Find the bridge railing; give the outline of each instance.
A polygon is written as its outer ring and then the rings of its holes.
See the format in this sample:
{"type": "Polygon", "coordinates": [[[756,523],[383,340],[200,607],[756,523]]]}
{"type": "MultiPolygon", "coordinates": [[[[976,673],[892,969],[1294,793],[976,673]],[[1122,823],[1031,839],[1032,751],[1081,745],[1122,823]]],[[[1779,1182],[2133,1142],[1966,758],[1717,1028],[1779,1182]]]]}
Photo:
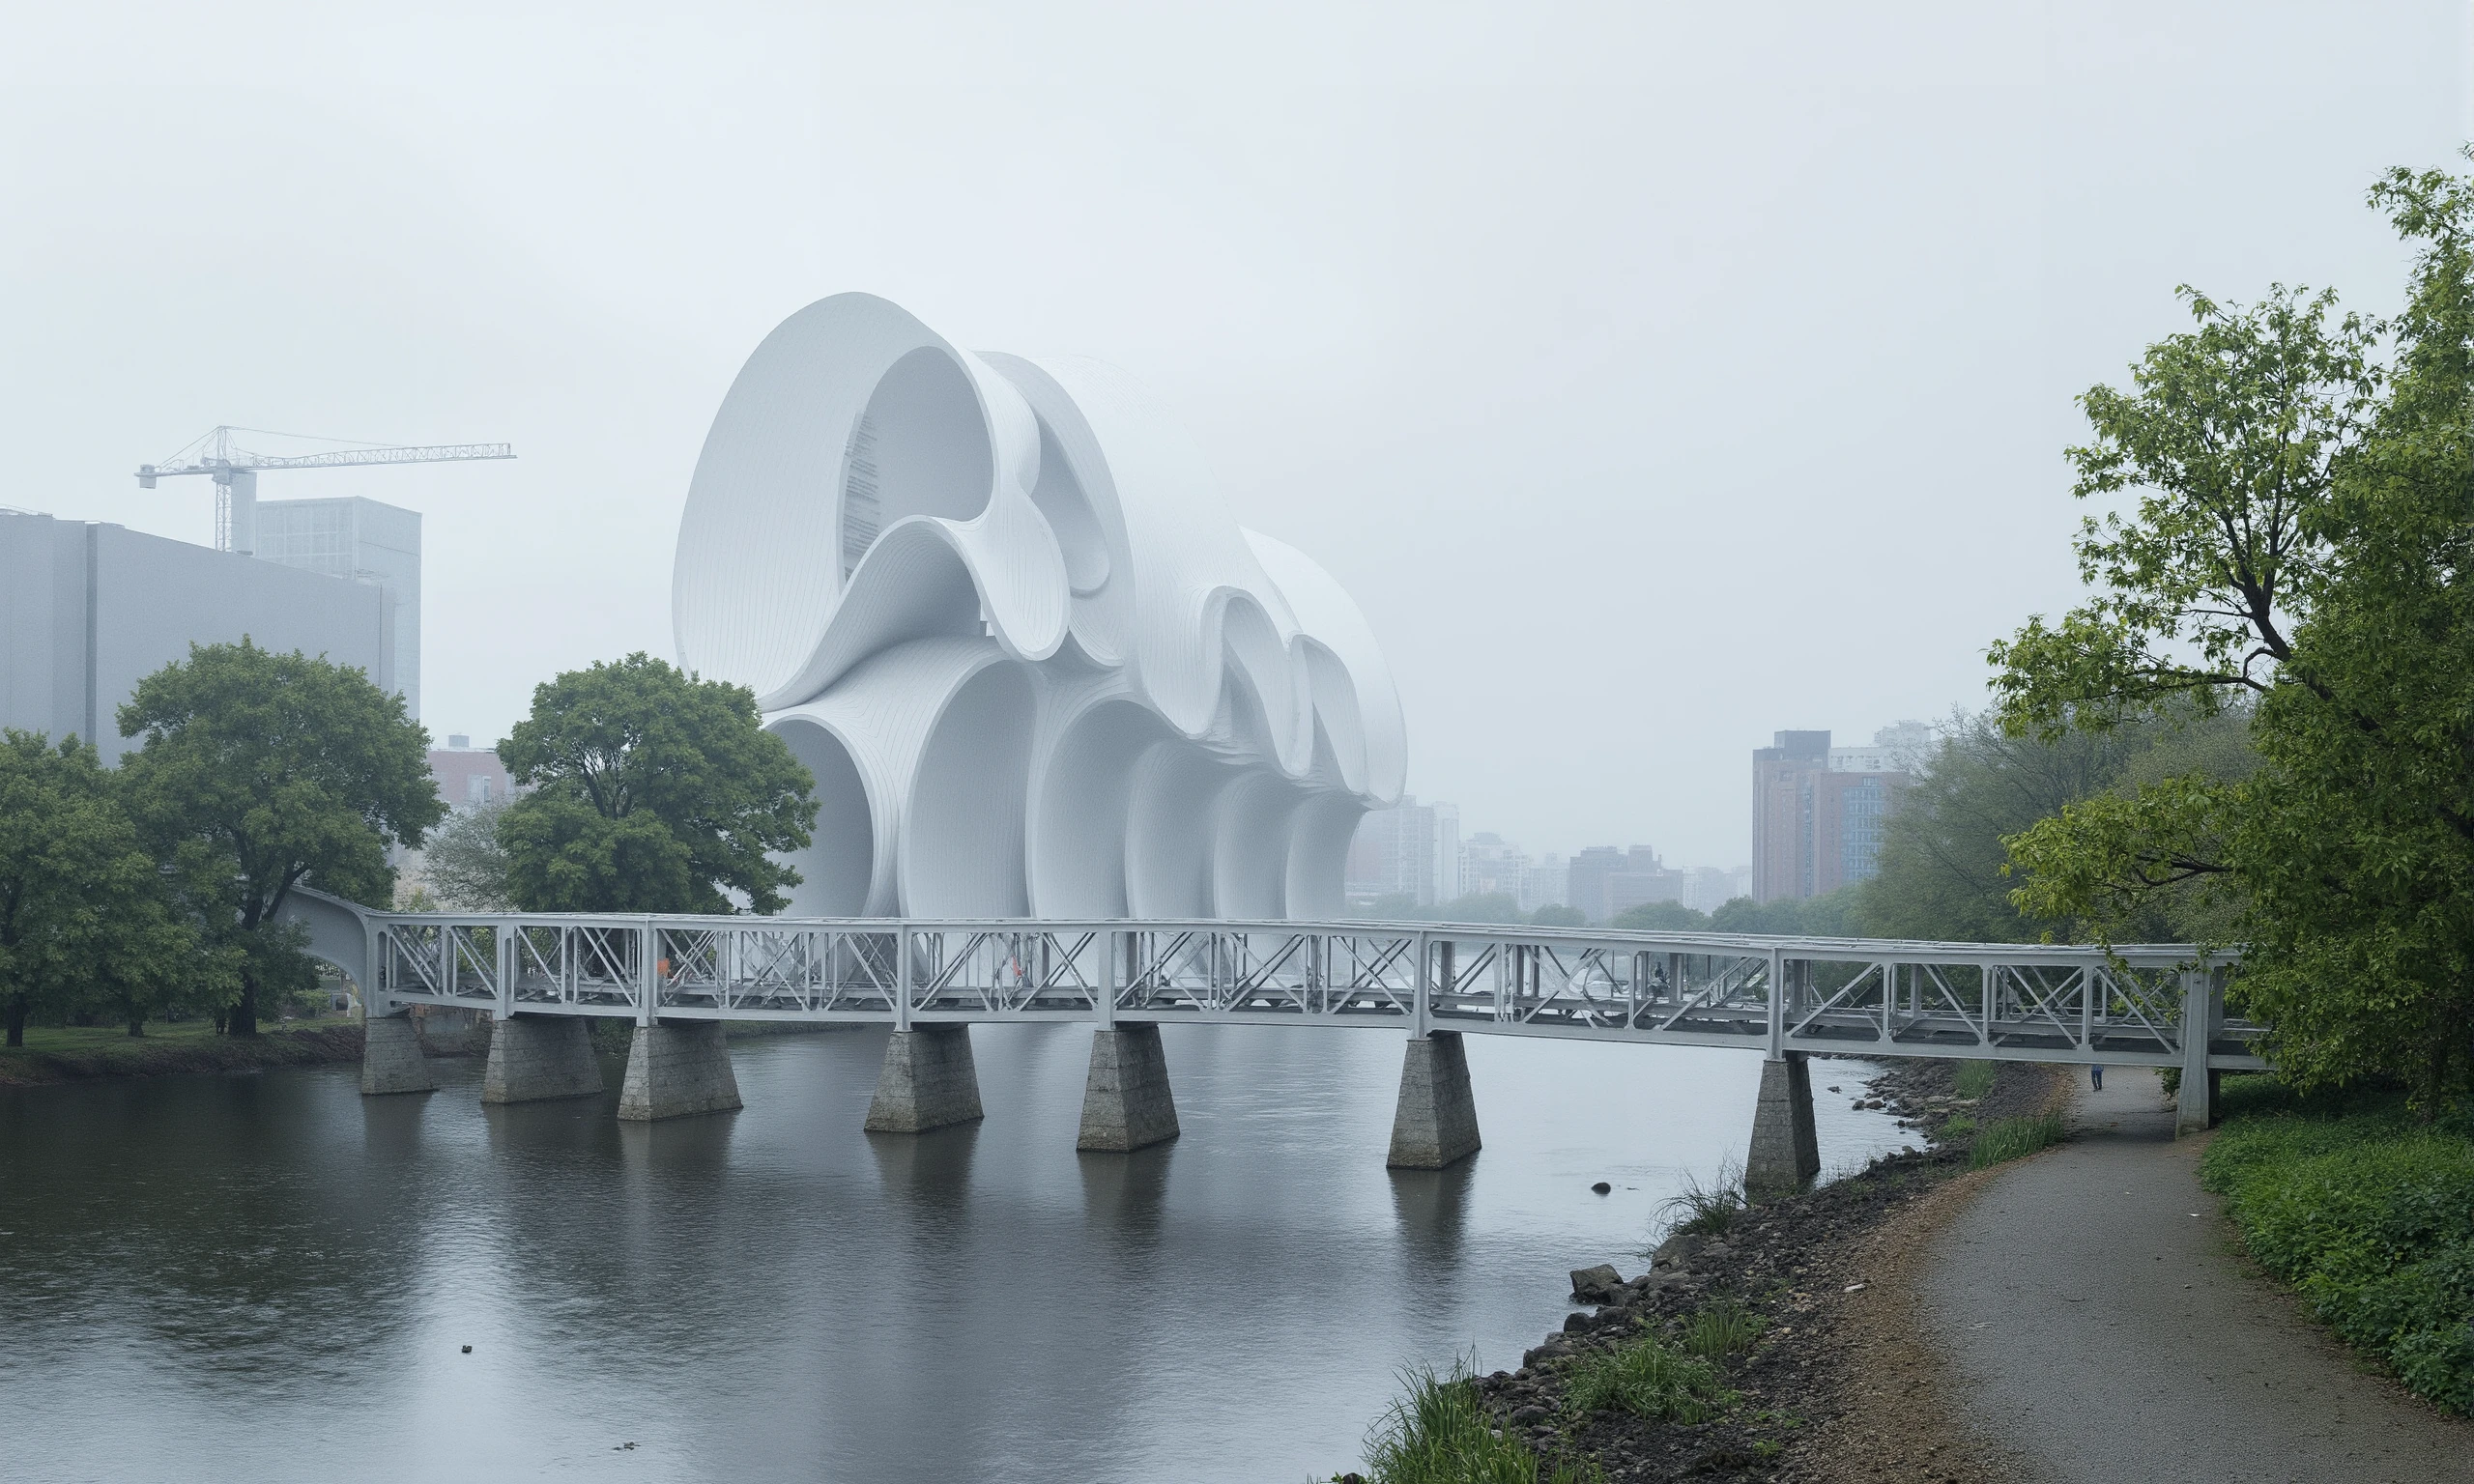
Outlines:
{"type": "Polygon", "coordinates": [[[935,920],[429,913],[370,915],[373,1009],[430,1003],[517,1013],[880,1022],[1184,1020],[1330,1024],[1816,1051],[2256,1068],[2258,1027],[2224,1014],[2223,985],[2236,958],[2186,945],[2017,945],[1363,922],[935,920]]]}

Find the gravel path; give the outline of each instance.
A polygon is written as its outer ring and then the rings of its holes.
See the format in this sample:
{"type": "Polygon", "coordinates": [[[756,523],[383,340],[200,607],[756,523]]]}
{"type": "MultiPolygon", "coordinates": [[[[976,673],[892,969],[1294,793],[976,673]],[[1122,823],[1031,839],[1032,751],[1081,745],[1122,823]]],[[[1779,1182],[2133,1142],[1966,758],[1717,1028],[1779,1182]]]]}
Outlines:
{"type": "Polygon", "coordinates": [[[2474,1428],[2423,1407],[2386,1380],[2364,1373],[2343,1348],[2304,1317],[2295,1299],[2253,1272],[2231,1252],[2232,1233],[2195,1178],[2201,1140],[2172,1140],[2172,1116],[2153,1073],[2114,1069],[2101,1095],[2080,1089],[2073,1107],[2078,1138],[2057,1150],[1999,1172],[1936,1240],[1921,1288],[1923,1326],[1944,1355],[1963,1409],[1988,1438],[2007,1441],[2056,1482],[2172,1479],[2199,1484],[2284,1481],[2474,1481],[2474,1428]]]}

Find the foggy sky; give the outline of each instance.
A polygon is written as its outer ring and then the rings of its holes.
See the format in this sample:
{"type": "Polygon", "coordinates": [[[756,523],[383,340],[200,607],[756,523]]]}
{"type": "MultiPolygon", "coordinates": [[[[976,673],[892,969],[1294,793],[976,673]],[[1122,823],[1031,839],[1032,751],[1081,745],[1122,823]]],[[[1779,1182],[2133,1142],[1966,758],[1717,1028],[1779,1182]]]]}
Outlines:
{"type": "Polygon", "coordinates": [[[10,7],[0,59],[0,503],[208,541],[213,492],[199,479],[138,492],[129,474],[220,421],[385,442],[512,441],[519,463],[266,475],[263,497],[366,494],[425,515],[424,722],[498,738],[551,672],[640,648],[668,656],[670,558],[687,481],[712,412],[742,358],[779,319],[828,293],[877,292],[972,348],[1098,355],[1153,382],[1214,459],[1239,519],[1314,555],[1355,594],[1388,650],[1408,708],[1411,788],[1539,851],[1647,842],[1686,866],[1748,859],[1749,751],[1785,727],[1844,735],[1982,701],[1986,642],[2071,601],[2070,397],[2184,322],[2176,283],[2248,300],[2273,280],[2334,286],[2364,309],[2392,306],[2405,257],[2361,196],[2386,165],[2449,165],[2470,119],[2465,3],[2365,5],[1228,6],[1214,19],[1165,6],[462,6],[347,23],[311,5],[10,7]]]}

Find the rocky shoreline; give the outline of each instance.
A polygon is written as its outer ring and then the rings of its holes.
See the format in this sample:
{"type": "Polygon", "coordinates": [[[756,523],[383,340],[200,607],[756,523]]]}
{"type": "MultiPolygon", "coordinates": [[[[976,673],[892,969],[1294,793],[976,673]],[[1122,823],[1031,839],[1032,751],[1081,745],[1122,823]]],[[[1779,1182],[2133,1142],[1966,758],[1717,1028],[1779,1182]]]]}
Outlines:
{"type": "MultiPolygon", "coordinates": [[[[1980,1099],[1958,1095],[1959,1063],[1917,1060],[1878,1075],[1857,1100],[1898,1113],[1918,1143],[1850,1177],[1803,1195],[1707,1217],[1660,1243],[1644,1271],[1627,1280],[1612,1267],[1573,1272],[1575,1312],[1514,1370],[1478,1379],[1478,1394],[1508,1436],[1519,1437],[1541,1461],[1541,1481],[1557,1464],[1597,1469],[1611,1484],[1707,1478],[1776,1481],[1999,1477],[2001,1467],[1926,1398],[1908,1397],[1893,1420],[1898,1445],[1884,1450],[1879,1433],[1848,1424],[1880,1390],[1884,1344],[1899,1344],[1900,1305],[1869,1291],[1896,1284],[1902,1250],[1964,1191],[1950,1188],[1967,1168],[1967,1135],[1938,1136],[1954,1116],[1980,1123],[2054,1110],[2067,1095],[2067,1072],[2025,1064],[2003,1064],[1980,1099]],[[1568,1395],[1575,1384],[1599,1385],[1618,1354],[1636,1351],[1647,1336],[1679,1356],[1695,1344],[1729,1396],[1705,1421],[1679,1421],[1614,1407],[1583,1411],[1568,1395]],[[1743,1347],[1716,1353],[1707,1340],[1718,1319],[1744,1334],[1743,1347]]],[[[1826,1096],[1831,1063],[1815,1063],[1816,1096],[1826,1096]]],[[[1908,1369],[1931,1362],[1913,1345],[1908,1369]]],[[[1929,1378],[1916,1378],[1914,1391],[1930,1392],[1929,1378]]]]}

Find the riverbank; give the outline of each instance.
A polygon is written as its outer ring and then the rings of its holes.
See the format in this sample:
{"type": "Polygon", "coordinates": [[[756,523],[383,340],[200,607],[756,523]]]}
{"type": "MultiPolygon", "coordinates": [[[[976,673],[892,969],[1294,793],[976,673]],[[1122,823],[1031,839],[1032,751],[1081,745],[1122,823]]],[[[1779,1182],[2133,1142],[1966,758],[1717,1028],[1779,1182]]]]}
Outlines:
{"type": "Polygon", "coordinates": [[[40,1085],[110,1077],[254,1070],[284,1067],[358,1062],[362,1054],[362,1030],[358,1018],[335,1018],[287,1024],[253,1037],[221,1037],[208,1021],[150,1025],[144,1037],[128,1037],[125,1027],[27,1027],[25,1046],[0,1049],[0,1085],[40,1085]]]}
{"type": "MultiPolygon", "coordinates": [[[[25,1047],[0,1049],[0,1086],[55,1084],[102,1078],[261,1070],[278,1068],[360,1062],[363,1051],[363,1030],[357,1016],[288,1022],[249,1039],[220,1036],[205,1021],[149,1025],[146,1036],[131,1039],[122,1027],[27,1027],[25,1047]]],[[[487,1055],[490,1023],[479,1017],[451,1026],[439,1017],[423,1033],[424,1052],[435,1059],[487,1055]]],[[[838,1032],[857,1026],[777,1021],[726,1021],[731,1039],[838,1032]]],[[[613,1055],[625,1055],[630,1023],[604,1019],[593,1023],[617,1027],[608,1049],[613,1055]]]]}
{"type": "Polygon", "coordinates": [[[1942,1219],[1979,1177],[1968,1175],[1971,1148],[1992,1127],[2051,1118],[2067,1096],[2066,1072],[2031,1066],[1921,1061],[1894,1068],[1870,1084],[1829,1084],[1832,1063],[1814,1063],[1815,1094],[1881,1101],[1917,1131],[1918,1146],[1802,1196],[1747,1208],[1732,1190],[1697,1192],[1640,1274],[1574,1273],[1576,1311],[1515,1370],[1475,1379],[1468,1389],[1485,1417],[1471,1445],[1506,1453],[1507,1479],[1531,1466],[1541,1484],[1721,1479],[1804,1481],[1986,1479],[2002,1477],[2000,1460],[1984,1456],[1962,1422],[1937,1407],[1929,1354],[1896,1355],[1898,1312],[1867,1293],[1899,1281],[1916,1234],[1942,1219]],[[1878,1386],[1904,1367],[1895,1414],[1881,1414],[1878,1386]],[[1884,1450],[1880,1427],[1895,1428],[1898,1445],[1884,1450]]]}

